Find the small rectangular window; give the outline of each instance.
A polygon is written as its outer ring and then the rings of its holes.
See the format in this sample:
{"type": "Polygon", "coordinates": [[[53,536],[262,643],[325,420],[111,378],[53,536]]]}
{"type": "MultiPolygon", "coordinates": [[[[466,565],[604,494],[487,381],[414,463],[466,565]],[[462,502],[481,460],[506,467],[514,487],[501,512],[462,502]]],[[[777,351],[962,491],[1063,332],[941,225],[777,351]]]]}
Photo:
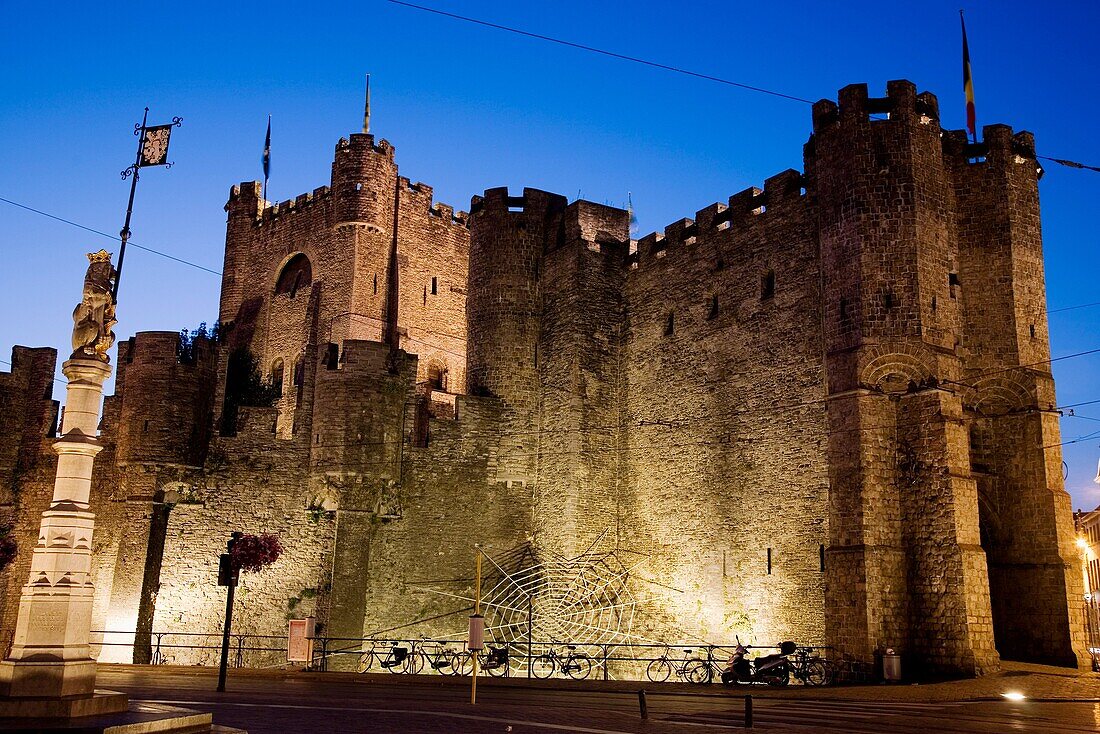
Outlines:
{"type": "Polygon", "coordinates": [[[712,295],[710,302],[708,314],[707,318],[712,319],[716,318],[719,312],[719,303],[717,295],[712,295]]]}
{"type": "Polygon", "coordinates": [[[666,320],[664,332],[664,336],[671,336],[674,332],[674,313],[669,312],[666,320]]]}
{"type": "Polygon", "coordinates": [[[839,314],[841,319],[846,319],[848,316],[848,300],[843,298],[839,302],[839,314]]]}
{"type": "Polygon", "coordinates": [[[773,270],[769,270],[761,277],[761,299],[766,300],[774,297],[776,284],[775,281],[775,274],[773,270]]]}
{"type": "Polygon", "coordinates": [[[772,574],[772,549],[770,546],[767,550],[767,574],[770,575],[772,574]]]}
{"type": "Polygon", "coordinates": [[[437,292],[437,277],[432,277],[431,282],[431,294],[436,296],[437,292]]]}

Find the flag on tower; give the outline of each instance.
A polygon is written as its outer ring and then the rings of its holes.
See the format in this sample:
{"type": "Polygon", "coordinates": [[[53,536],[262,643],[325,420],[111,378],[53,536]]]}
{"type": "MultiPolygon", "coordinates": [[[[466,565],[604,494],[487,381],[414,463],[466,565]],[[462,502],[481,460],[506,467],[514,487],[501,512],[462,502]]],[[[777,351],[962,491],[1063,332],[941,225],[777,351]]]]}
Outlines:
{"type": "Polygon", "coordinates": [[[263,195],[266,200],[266,188],[268,181],[270,169],[271,147],[271,115],[269,114],[268,122],[262,161],[264,177],[263,195]]]}
{"type": "Polygon", "coordinates": [[[976,115],[970,58],[963,14],[960,9],[960,19],[962,26],[963,58],[963,81],[966,104],[967,126],[973,141],[977,143],[976,134],[976,115]]]}

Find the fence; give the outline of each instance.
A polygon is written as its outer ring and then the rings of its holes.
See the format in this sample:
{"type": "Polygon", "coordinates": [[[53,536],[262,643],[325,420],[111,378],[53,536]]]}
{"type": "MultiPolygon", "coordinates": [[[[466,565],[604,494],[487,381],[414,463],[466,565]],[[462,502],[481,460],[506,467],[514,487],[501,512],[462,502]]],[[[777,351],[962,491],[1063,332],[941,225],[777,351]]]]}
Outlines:
{"type": "MultiPolygon", "coordinates": [[[[610,680],[654,680],[651,665],[667,659],[670,681],[685,680],[685,661],[699,660],[706,664],[706,681],[717,681],[736,646],[682,643],[566,643],[533,641],[495,644],[489,641],[487,647],[507,651],[506,664],[486,671],[490,675],[546,677],[548,665],[553,676],[610,680]],[[562,664],[573,656],[573,666],[584,667],[584,676],[579,669],[562,672],[562,664]]],[[[465,639],[395,638],[343,638],[319,636],[314,638],[314,656],[309,668],[318,671],[363,671],[366,656],[374,655],[374,671],[409,672],[409,666],[384,666],[377,664],[395,648],[402,648],[407,656],[420,659],[417,672],[425,674],[450,674],[456,672],[451,665],[442,665],[443,657],[466,656],[465,639]]],[[[215,666],[219,664],[222,633],[154,631],[151,636],[151,663],[160,664],[215,666]]],[[[286,666],[287,637],[272,635],[231,634],[229,663],[231,667],[269,668],[286,666]]],[[[875,664],[835,657],[829,647],[805,647],[809,654],[827,659],[834,683],[864,683],[878,679],[875,664]]],[[[99,631],[91,633],[101,661],[129,662],[133,659],[134,633],[99,631]]],[[[751,658],[777,651],[777,646],[748,646],[751,658]]],[[[797,670],[797,655],[790,658],[793,669],[797,670]]]]}

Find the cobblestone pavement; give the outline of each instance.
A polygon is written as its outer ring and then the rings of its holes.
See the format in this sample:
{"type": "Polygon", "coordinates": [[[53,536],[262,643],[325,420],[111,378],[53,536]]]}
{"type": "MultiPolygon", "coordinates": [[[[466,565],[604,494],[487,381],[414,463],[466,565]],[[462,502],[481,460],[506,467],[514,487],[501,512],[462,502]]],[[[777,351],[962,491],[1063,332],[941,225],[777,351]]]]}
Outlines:
{"type": "MultiPolygon", "coordinates": [[[[246,729],[252,734],[319,734],[323,732],[405,732],[547,734],[554,732],[585,732],[596,734],[744,731],[744,691],[646,684],[648,719],[639,716],[638,683],[499,680],[479,680],[478,705],[469,705],[469,679],[232,671],[227,694],[214,693],[217,672],[211,669],[132,666],[102,666],[98,686],[128,692],[133,700],[154,701],[213,711],[216,723],[246,729]]],[[[1100,678],[1042,669],[976,680],[917,686],[873,686],[831,689],[792,688],[778,692],[752,688],[754,728],[763,731],[794,731],[808,734],[846,732],[889,732],[895,734],[1038,732],[1100,732],[1100,678]],[[1012,702],[1000,698],[1007,681],[1041,699],[1012,702]],[[1067,693],[1091,693],[1094,700],[1071,700],[1067,693]]]]}

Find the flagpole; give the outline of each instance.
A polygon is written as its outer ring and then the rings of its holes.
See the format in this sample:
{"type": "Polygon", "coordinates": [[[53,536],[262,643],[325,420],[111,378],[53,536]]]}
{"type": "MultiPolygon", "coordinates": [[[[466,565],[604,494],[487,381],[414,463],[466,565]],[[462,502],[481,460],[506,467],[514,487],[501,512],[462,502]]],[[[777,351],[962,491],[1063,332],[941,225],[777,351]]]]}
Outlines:
{"type": "Polygon", "coordinates": [[[135,162],[132,167],[122,172],[123,179],[132,174],[131,186],[123,228],[120,232],[120,239],[121,243],[112,292],[112,300],[116,305],[126,246],[131,233],[130,226],[140,167],[142,150],[144,146],[147,119],[149,108],[145,106],[142,124],[134,131],[139,138],[135,162]]]}

